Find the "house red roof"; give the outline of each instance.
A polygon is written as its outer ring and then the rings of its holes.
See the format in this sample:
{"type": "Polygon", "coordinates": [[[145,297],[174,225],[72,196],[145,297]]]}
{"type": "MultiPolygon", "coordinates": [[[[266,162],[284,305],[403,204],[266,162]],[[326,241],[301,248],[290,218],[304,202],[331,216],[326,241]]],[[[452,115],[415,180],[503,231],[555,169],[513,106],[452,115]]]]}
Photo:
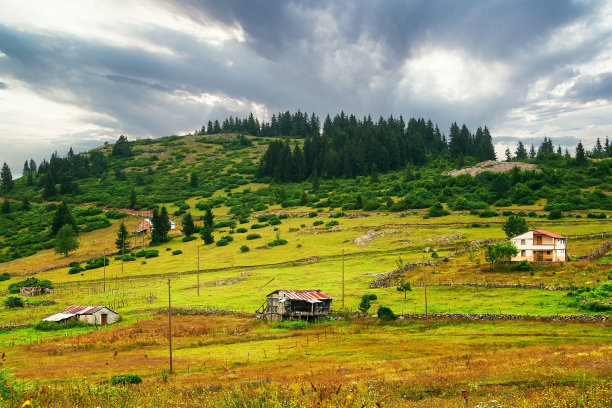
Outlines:
{"type": "Polygon", "coordinates": [[[565,239],[566,237],[544,230],[537,229],[533,229],[533,231],[541,234],[549,236],[555,238],[561,239],[565,239]]]}
{"type": "Polygon", "coordinates": [[[104,306],[77,306],[73,305],[59,313],[68,314],[83,315],[87,315],[92,314],[106,307],[104,306]]]}
{"type": "Polygon", "coordinates": [[[314,301],[322,299],[334,299],[324,292],[320,290],[279,290],[272,293],[279,292],[284,292],[285,296],[291,299],[296,300],[314,301]]]}

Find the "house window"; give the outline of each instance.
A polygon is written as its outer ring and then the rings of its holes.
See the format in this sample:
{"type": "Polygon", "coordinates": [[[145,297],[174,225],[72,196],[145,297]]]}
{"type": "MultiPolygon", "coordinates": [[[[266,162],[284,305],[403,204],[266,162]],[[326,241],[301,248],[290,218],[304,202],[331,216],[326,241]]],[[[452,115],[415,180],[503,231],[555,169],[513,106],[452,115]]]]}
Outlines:
{"type": "Polygon", "coordinates": [[[547,251],[546,254],[549,255],[551,254],[551,251],[547,251]]]}
{"type": "Polygon", "coordinates": [[[521,245],[525,245],[525,239],[521,239],[521,245]]]}
{"type": "Polygon", "coordinates": [[[524,257],[526,256],[526,251],[525,250],[521,250],[521,256],[524,257]]]}

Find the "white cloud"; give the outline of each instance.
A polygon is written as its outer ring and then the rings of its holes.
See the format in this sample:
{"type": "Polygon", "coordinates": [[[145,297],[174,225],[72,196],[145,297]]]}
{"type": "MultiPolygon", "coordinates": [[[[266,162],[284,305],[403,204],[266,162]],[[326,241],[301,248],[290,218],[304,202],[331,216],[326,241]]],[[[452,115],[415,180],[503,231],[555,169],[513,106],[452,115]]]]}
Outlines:
{"type": "Polygon", "coordinates": [[[508,84],[508,69],[502,62],[488,61],[480,61],[459,50],[452,50],[428,47],[424,47],[421,51],[417,52],[415,56],[406,60],[402,70],[402,78],[399,83],[397,93],[411,95],[419,99],[448,101],[453,102],[466,102],[500,96],[506,92],[508,84]]]}

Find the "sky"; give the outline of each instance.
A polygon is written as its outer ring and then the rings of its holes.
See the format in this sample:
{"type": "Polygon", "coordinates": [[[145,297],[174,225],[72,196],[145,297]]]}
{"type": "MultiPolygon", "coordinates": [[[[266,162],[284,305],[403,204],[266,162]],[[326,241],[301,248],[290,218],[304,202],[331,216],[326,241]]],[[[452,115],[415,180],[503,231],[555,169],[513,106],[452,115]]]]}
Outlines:
{"type": "Polygon", "coordinates": [[[368,0],[308,1],[274,0],[176,1],[0,0],[0,162],[7,162],[15,175],[20,175],[24,160],[32,158],[39,162],[56,151],[63,157],[71,146],[78,153],[125,135],[130,140],[192,132],[211,120],[254,115],[267,122],[274,113],[299,110],[324,117],[343,111],[361,117],[422,117],[433,120],[446,135],[452,122],[464,123],[472,130],[487,125],[493,135],[499,158],[508,145],[513,149],[518,140],[538,145],[544,137],[552,138],[555,145],[569,146],[571,152],[580,139],[589,150],[597,138],[612,137],[612,1],[517,0],[426,0],[420,1],[368,0]]]}

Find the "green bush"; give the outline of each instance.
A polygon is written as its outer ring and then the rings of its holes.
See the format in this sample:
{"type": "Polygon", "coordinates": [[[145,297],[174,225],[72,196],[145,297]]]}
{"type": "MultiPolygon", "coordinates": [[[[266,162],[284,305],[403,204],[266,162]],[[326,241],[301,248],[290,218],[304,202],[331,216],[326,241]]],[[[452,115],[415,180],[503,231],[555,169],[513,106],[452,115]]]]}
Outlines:
{"type": "Polygon", "coordinates": [[[246,233],[248,230],[246,228],[240,227],[241,228],[237,228],[236,231],[238,233],[246,233]]]}
{"type": "Polygon", "coordinates": [[[277,238],[277,239],[268,243],[268,246],[273,246],[271,247],[283,245],[287,244],[288,241],[284,239],[280,238],[277,238]]]}
{"type": "Polygon", "coordinates": [[[137,258],[141,257],[148,258],[156,257],[160,254],[158,254],[158,250],[154,249],[142,249],[133,255],[137,258]]]}
{"type": "Polygon", "coordinates": [[[483,210],[477,215],[481,218],[486,218],[495,217],[499,215],[497,212],[489,210],[483,210]]]}
{"type": "Polygon", "coordinates": [[[40,287],[48,289],[53,289],[53,284],[48,280],[40,280],[34,277],[26,279],[22,281],[16,282],[9,285],[8,288],[9,293],[14,294],[19,293],[21,287],[40,287]]]}
{"type": "Polygon", "coordinates": [[[391,321],[397,319],[397,317],[390,308],[382,306],[378,309],[377,315],[379,320],[387,321],[391,321]]]}
{"type": "Polygon", "coordinates": [[[40,321],[33,325],[33,328],[40,331],[52,331],[63,330],[71,328],[80,327],[91,327],[88,323],[77,321],[79,320],[71,320],[65,323],[61,323],[50,321],[40,321]]]}
{"type": "Polygon", "coordinates": [[[241,252],[247,252],[251,249],[246,245],[242,245],[240,248],[241,252]]]}
{"type": "Polygon", "coordinates": [[[533,270],[534,269],[531,263],[525,260],[524,260],[515,264],[513,267],[514,270],[519,271],[528,272],[533,270]]]}
{"type": "Polygon", "coordinates": [[[83,267],[77,266],[69,269],[68,274],[76,274],[84,271],[85,269],[83,267]]]}
{"type": "Polygon", "coordinates": [[[1,274],[0,275],[0,281],[5,281],[10,279],[10,277],[9,273],[5,272],[1,274]]]}
{"type": "Polygon", "coordinates": [[[559,209],[554,209],[550,211],[547,218],[551,220],[554,220],[563,218],[563,212],[559,209]]]}
{"type": "Polygon", "coordinates": [[[135,374],[123,374],[119,375],[113,375],[110,380],[110,384],[113,385],[119,385],[124,384],[122,385],[133,384],[138,384],[142,383],[142,380],[140,376],[135,374]]]}
{"type": "Polygon", "coordinates": [[[76,267],[80,266],[80,263],[75,261],[71,262],[70,261],[69,267],[76,267]]]}
{"type": "Polygon", "coordinates": [[[116,256],[114,259],[119,261],[123,260],[125,262],[135,261],[136,258],[131,254],[126,254],[122,256],[120,255],[116,256]]]}
{"type": "Polygon", "coordinates": [[[15,296],[10,296],[5,299],[4,298],[4,303],[5,307],[10,308],[23,308],[24,304],[23,300],[19,297],[15,296]]]}
{"type": "Polygon", "coordinates": [[[309,213],[308,216],[309,218],[313,218],[317,216],[319,214],[315,211],[313,211],[309,213]]]}
{"type": "Polygon", "coordinates": [[[106,265],[109,265],[109,260],[106,256],[106,258],[102,257],[98,257],[86,262],[85,269],[87,270],[96,269],[102,267],[106,265]]]}
{"type": "Polygon", "coordinates": [[[263,228],[267,226],[267,224],[258,224],[256,223],[251,225],[251,229],[258,229],[263,228]]]}
{"type": "Polygon", "coordinates": [[[172,251],[172,255],[179,255],[183,253],[182,250],[179,249],[177,250],[172,251]]]}
{"type": "Polygon", "coordinates": [[[229,241],[227,242],[231,242],[235,239],[232,236],[228,235],[224,236],[222,236],[221,239],[224,240],[229,241]]]}
{"type": "Polygon", "coordinates": [[[313,225],[314,226],[316,226],[324,224],[325,223],[321,220],[318,220],[314,222],[313,225]]]}
{"type": "Polygon", "coordinates": [[[252,240],[256,239],[261,238],[261,235],[259,234],[253,233],[246,235],[246,240],[252,240]]]}
{"type": "Polygon", "coordinates": [[[331,227],[339,225],[339,222],[335,220],[333,220],[325,224],[326,227],[331,227]]]}
{"type": "Polygon", "coordinates": [[[216,242],[216,246],[222,247],[223,246],[227,246],[229,243],[229,241],[222,239],[221,239],[216,242]]]}
{"type": "Polygon", "coordinates": [[[186,236],[182,238],[182,242],[188,242],[194,240],[198,239],[197,238],[196,236],[192,235],[190,236],[186,236]]]}
{"type": "Polygon", "coordinates": [[[308,325],[307,321],[303,320],[284,320],[286,321],[282,321],[274,322],[272,326],[278,328],[292,330],[298,330],[305,329],[308,325]]]}
{"type": "Polygon", "coordinates": [[[114,210],[110,210],[105,213],[106,218],[111,219],[120,219],[128,217],[128,214],[124,213],[114,210]]]}
{"type": "Polygon", "coordinates": [[[273,219],[271,219],[268,223],[268,224],[273,226],[281,224],[281,220],[277,218],[273,219]]]}

